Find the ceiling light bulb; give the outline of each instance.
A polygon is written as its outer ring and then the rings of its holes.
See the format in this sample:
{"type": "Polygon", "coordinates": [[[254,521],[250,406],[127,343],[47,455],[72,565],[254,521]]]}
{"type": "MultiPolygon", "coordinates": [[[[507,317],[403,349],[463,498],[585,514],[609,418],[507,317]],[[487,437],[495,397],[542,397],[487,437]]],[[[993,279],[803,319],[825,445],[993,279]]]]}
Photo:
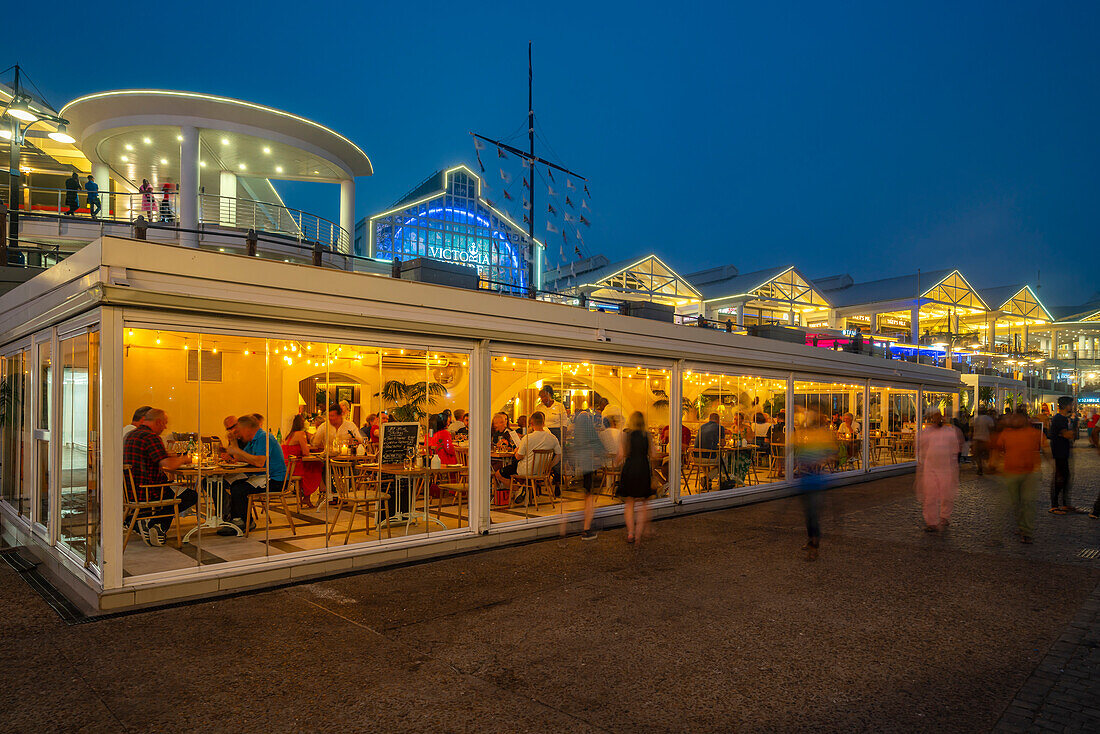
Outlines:
{"type": "Polygon", "coordinates": [[[240,163],[239,166],[239,170],[246,170],[246,166],[244,163],[240,163]]]}
{"type": "Polygon", "coordinates": [[[165,158],[161,158],[160,161],[161,165],[166,165],[168,164],[168,160],[165,158]]]}
{"type": "Polygon", "coordinates": [[[263,151],[265,154],[269,154],[272,152],[271,151],[270,147],[266,147],[266,145],[263,149],[263,151]]]}
{"type": "Polygon", "coordinates": [[[176,137],[177,141],[178,141],[182,142],[184,138],[182,135],[177,135],[176,137]]]}
{"type": "Polygon", "coordinates": [[[275,169],[277,173],[283,173],[284,170],[282,166],[276,166],[275,169]]]}
{"type": "Polygon", "coordinates": [[[206,167],[206,162],[204,161],[200,161],[199,163],[200,167],[206,167]]]}
{"type": "Polygon", "coordinates": [[[222,138],[221,140],[221,144],[223,145],[227,145],[230,143],[229,142],[228,138],[222,138]]]}
{"type": "Polygon", "coordinates": [[[147,137],[145,137],[144,136],[143,141],[146,145],[148,145],[152,143],[151,138],[147,137]]]}
{"type": "Polygon", "coordinates": [[[125,148],[127,151],[131,151],[134,149],[132,144],[127,144],[126,143],[125,148]]]}
{"type": "Polygon", "coordinates": [[[122,162],[126,162],[129,160],[127,156],[124,155],[120,157],[120,159],[122,162]]]}

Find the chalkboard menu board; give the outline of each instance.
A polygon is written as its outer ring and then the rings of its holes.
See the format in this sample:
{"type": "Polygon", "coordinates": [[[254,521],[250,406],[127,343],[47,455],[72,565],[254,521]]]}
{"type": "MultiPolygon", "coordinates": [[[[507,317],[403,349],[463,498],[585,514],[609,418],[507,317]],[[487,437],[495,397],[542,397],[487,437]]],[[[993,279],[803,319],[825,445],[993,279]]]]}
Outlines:
{"type": "Polygon", "coordinates": [[[381,425],[380,442],[380,464],[403,464],[410,451],[416,449],[420,424],[413,422],[408,423],[390,422],[381,425]]]}

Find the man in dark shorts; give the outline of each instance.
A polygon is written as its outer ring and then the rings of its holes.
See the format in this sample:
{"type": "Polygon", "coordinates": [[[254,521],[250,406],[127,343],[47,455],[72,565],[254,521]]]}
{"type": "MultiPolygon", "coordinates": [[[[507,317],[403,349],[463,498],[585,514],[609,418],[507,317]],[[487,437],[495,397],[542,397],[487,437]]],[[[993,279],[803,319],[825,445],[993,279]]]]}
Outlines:
{"type": "Polygon", "coordinates": [[[1058,399],[1058,412],[1051,419],[1049,433],[1051,451],[1055,466],[1050,495],[1050,512],[1056,514],[1066,514],[1073,511],[1069,498],[1069,490],[1071,474],[1070,459],[1073,436],[1069,420],[1073,407],[1073,397],[1063,396],[1058,399]]]}

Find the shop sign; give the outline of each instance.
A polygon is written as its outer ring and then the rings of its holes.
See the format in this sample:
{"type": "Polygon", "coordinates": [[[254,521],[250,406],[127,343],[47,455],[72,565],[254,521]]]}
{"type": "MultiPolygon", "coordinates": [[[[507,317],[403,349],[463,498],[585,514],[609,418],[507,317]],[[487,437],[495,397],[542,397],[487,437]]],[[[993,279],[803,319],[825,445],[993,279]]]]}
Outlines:
{"type": "Polygon", "coordinates": [[[475,250],[465,250],[449,247],[436,247],[428,246],[427,251],[428,257],[440,260],[487,266],[492,265],[489,257],[483,252],[475,250]]]}

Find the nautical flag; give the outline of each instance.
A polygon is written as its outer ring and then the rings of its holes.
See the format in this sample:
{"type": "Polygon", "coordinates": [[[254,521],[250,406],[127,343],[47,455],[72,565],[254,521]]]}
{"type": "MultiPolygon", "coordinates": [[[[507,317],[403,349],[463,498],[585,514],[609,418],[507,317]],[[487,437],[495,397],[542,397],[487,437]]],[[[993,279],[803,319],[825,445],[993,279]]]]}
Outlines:
{"type": "Polygon", "coordinates": [[[574,207],[574,205],[569,196],[566,196],[565,201],[568,206],[573,207],[574,207]]]}
{"type": "Polygon", "coordinates": [[[576,232],[576,236],[578,240],[582,243],[584,242],[583,237],[579,228],[576,232]]]}
{"type": "MultiPolygon", "coordinates": [[[[562,234],[563,244],[567,241],[567,239],[565,231],[564,230],[560,233],[562,234]]],[[[562,253],[562,258],[564,261],[564,250],[562,253]]]]}
{"type": "Polygon", "coordinates": [[[525,175],[523,178],[523,184],[526,188],[530,189],[530,185],[525,175]]]}
{"type": "Polygon", "coordinates": [[[522,161],[522,165],[525,167],[529,167],[531,166],[531,162],[528,158],[523,158],[522,161]]]}
{"type": "Polygon", "coordinates": [[[590,211],[590,209],[587,204],[586,200],[582,199],[581,209],[590,211]]]}
{"type": "Polygon", "coordinates": [[[583,187],[586,195],[590,196],[590,193],[586,184],[583,187]]]}
{"type": "Polygon", "coordinates": [[[506,172],[502,167],[500,173],[501,178],[507,183],[511,183],[512,179],[510,174],[506,172]]]}
{"type": "Polygon", "coordinates": [[[555,181],[555,180],[552,174],[552,170],[549,168],[547,168],[547,173],[550,180],[551,181],[555,181]]]}
{"type": "Polygon", "coordinates": [[[577,221],[567,210],[564,214],[564,218],[565,222],[574,223],[577,221]]]}
{"type": "Polygon", "coordinates": [[[486,149],[485,143],[475,136],[473,137],[475,149],[479,151],[486,149]]]}
{"type": "Polygon", "coordinates": [[[560,232],[552,223],[548,221],[546,225],[547,231],[548,231],[552,233],[556,233],[560,232]]]}
{"type": "Polygon", "coordinates": [[[507,190],[505,190],[502,192],[505,199],[510,201],[514,198],[509,194],[507,190]]]}
{"type": "Polygon", "coordinates": [[[525,212],[523,215],[523,220],[525,224],[529,224],[532,222],[531,221],[529,217],[525,212]]]}
{"type": "Polygon", "coordinates": [[[580,217],[580,222],[586,226],[590,226],[590,222],[582,215],[580,217]]]}
{"type": "Polygon", "coordinates": [[[504,159],[508,158],[508,157],[500,147],[497,148],[498,158],[504,159]]]}
{"type": "Polygon", "coordinates": [[[495,207],[495,203],[493,200],[486,198],[485,200],[487,204],[491,207],[495,207]]]}
{"type": "Polygon", "coordinates": [[[548,213],[552,215],[557,215],[557,211],[556,210],[552,205],[553,204],[548,204],[548,213]]]}
{"type": "Polygon", "coordinates": [[[575,246],[575,253],[578,257],[578,258],[582,257],[582,253],[579,247],[575,246]]]}
{"type": "Polygon", "coordinates": [[[480,152],[475,151],[476,158],[480,168],[481,173],[485,173],[485,167],[480,157],[480,152]]]}
{"type": "Polygon", "coordinates": [[[557,192],[550,186],[548,186],[547,188],[549,196],[557,196],[557,192]]]}

